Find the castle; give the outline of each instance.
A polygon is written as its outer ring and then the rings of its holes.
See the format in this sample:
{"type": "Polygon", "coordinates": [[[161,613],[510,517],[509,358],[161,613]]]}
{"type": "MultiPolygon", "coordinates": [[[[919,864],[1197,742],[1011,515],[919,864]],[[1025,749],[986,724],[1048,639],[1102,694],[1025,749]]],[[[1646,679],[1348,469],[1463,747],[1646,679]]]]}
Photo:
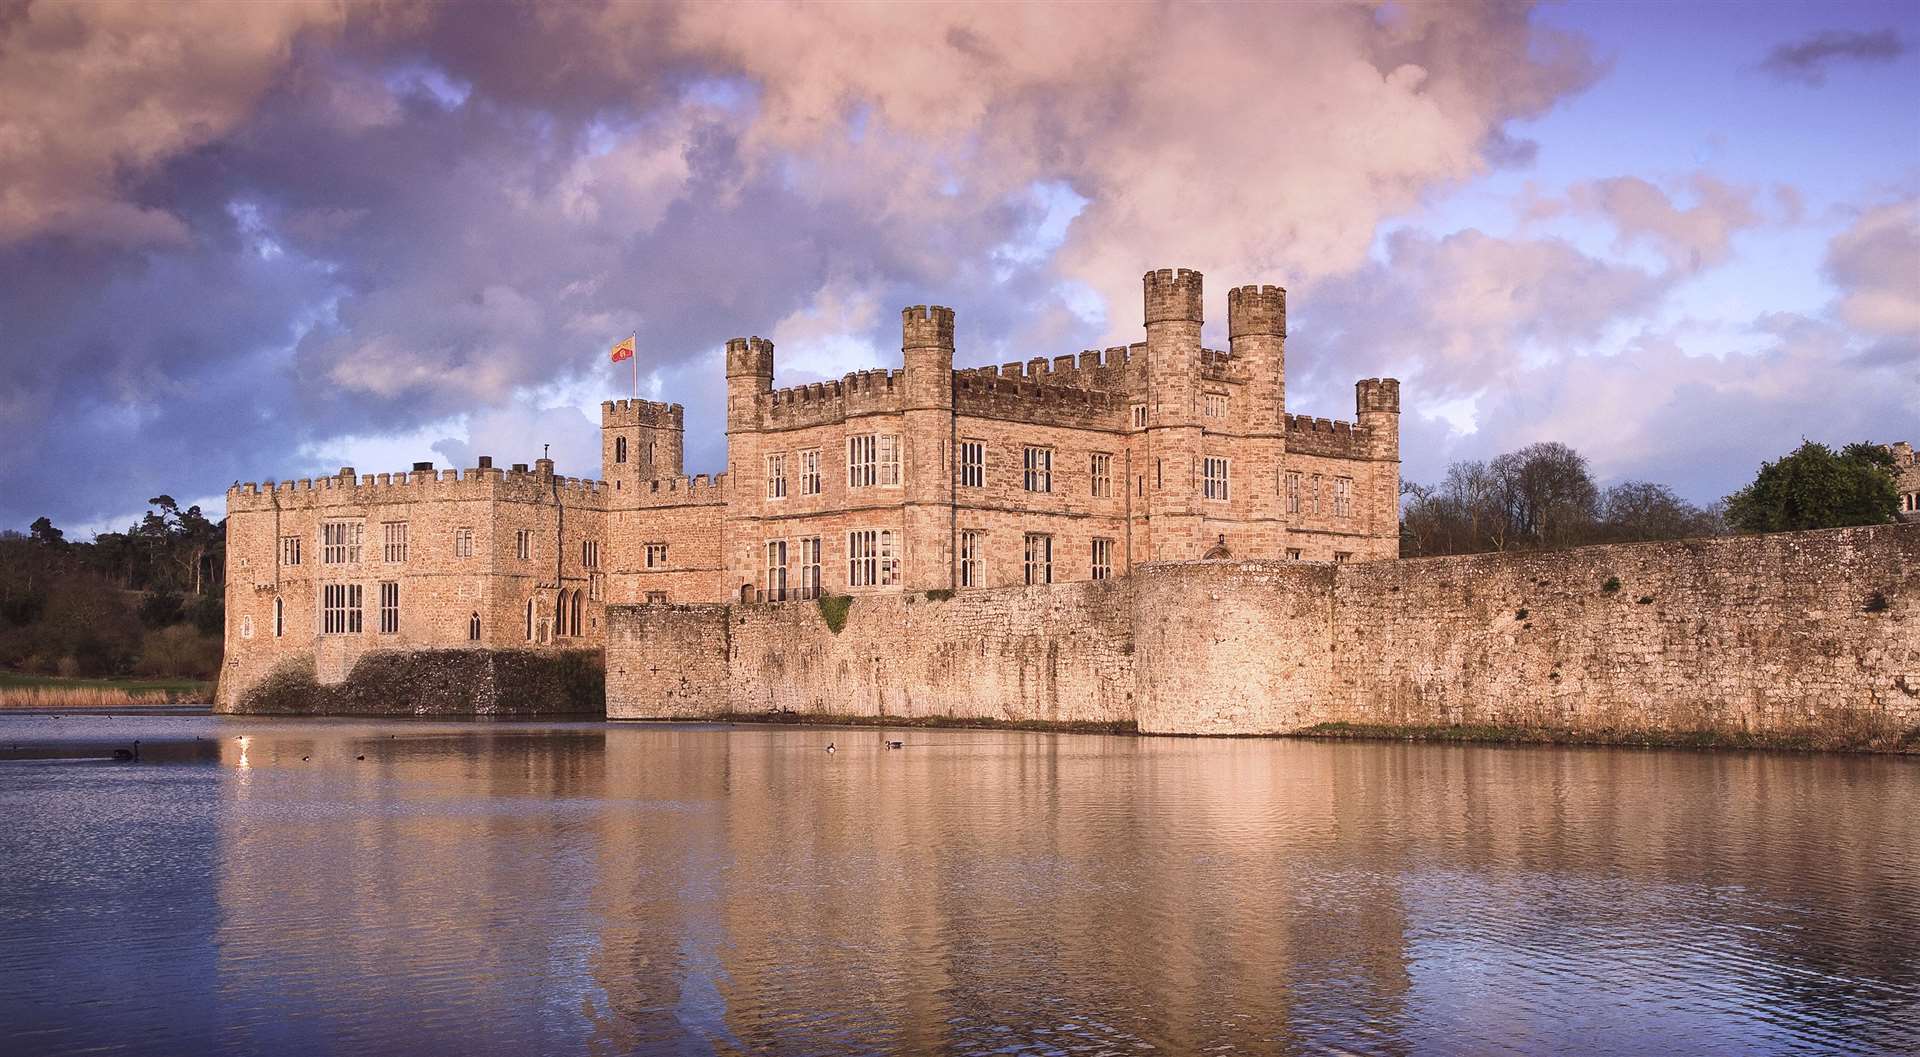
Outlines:
{"type": "Polygon", "coordinates": [[[773,603],[821,596],[957,591],[1126,577],[1139,562],[1225,557],[1340,563],[1395,557],[1398,546],[1398,383],[1391,378],[1358,381],[1353,423],[1287,414],[1285,396],[1286,291],[1276,286],[1244,286],[1228,292],[1228,350],[1202,348],[1202,275],[1166,268],[1143,277],[1145,340],[1126,347],[956,371],[953,310],[919,305],[902,312],[902,369],[855,372],[836,382],[774,389],[774,344],[755,336],[726,343],[728,472],[686,476],[683,407],[644,400],[603,403],[601,478],[559,477],[551,461],[444,471],[419,463],[409,472],[239,485],[229,491],[226,664],[218,697],[223,708],[279,667],[311,663],[320,684],[339,681],[364,655],[381,650],[602,647],[609,604],[741,601],[773,603]]]}

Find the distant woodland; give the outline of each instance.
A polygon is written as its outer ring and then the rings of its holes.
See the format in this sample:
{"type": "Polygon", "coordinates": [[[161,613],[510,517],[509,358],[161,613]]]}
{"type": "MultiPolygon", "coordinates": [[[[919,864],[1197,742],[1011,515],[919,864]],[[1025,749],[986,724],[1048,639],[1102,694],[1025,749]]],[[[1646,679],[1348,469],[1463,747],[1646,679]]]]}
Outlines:
{"type": "Polygon", "coordinates": [[[27,533],[0,532],[0,668],[37,674],[94,677],[214,678],[220,664],[224,616],[224,522],[211,522],[196,505],[181,509],[171,496],[150,498],[148,513],[124,532],[101,533],[89,542],[71,540],[45,516],[35,521],[27,533]]]}

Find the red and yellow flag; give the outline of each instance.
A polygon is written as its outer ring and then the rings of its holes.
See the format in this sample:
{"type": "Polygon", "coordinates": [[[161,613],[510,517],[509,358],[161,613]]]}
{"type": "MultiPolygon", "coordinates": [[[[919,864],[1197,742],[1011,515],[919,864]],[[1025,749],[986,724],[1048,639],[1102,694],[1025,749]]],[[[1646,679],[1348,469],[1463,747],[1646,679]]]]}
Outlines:
{"type": "Polygon", "coordinates": [[[614,346],[611,351],[611,361],[615,363],[630,359],[635,355],[635,336],[631,336],[614,346]]]}

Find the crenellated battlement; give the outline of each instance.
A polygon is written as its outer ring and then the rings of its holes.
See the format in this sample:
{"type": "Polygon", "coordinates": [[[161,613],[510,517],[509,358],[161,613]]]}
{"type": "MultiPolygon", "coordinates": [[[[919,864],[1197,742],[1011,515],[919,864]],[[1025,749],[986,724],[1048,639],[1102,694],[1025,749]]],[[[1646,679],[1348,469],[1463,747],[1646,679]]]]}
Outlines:
{"type": "Polygon", "coordinates": [[[681,404],[643,400],[622,399],[602,401],[602,428],[613,428],[631,426],[684,430],[684,409],[681,404]]]}
{"type": "Polygon", "coordinates": [[[1104,350],[1086,350],[1076,355],[1065,355],[1048,358],[1036,357],[1027,361],[959,370],[955,371],[956,382],[992,379],[1010,382],[1024,382],[1035,385],[1115,392],[1125,391],[1130,383],[1126,371],[1135,364],[1134,352],[1144,353],[1144,344],[1109,348],[1104,350]]]}
{"type": "Polygon", "coordinates": [[[955,328],[955,315],[953,309],[943,306],[914,305],[903,309],[903,349],[930,348],[941,348],[950,349],[954,346],[955,328]]]}
{"type": "Polygon", "coordinates": [[[640,508],[653,509],[669,507],[723,505],[727,502],[729,477],[725,473],[717,475],[679,475],[641,482],[637,488],[620,496],[616,505],[619,508],[640,508]]]}
{"type": "Polygon", "coordinates": [[[1369,378],[1356,382],[1356,410],[1361,414],[1376,412],[1398,414],[1400,410],[1400,393],[1398,380],[1391,378],[1369,378]]]}
{"type": "Polygon", "coordinates": [[[726,372],[728,378],[743,377],[758,377],[770,381],[774,373],[774,345],[772,341],[756,336],[744,338],[737,337],[728,340],[726,344],[726,372]]]}
{"type": "Polygon", "coordinates": [[[1174,322],[1199,323],[1203,321],[1203,277],[1201,272],[1184,268],[1174,269],[1169,268],[1146,272],[1143,280],[1145,323],[1149,326],[1159,323],[1174,322]]]}
{"type": "Polygon", "coordinates": [[[1286,418],[1287,452],[1345,458],[1363,458],[1368,456],[1369,429],[1351,422],[1310,416],[1288,414],[1286,418]]]}
{"type": "Polygon", "coordinates": [[[1007,376],[983,372],[955,372],[955,411],[960,415],[1045,425],[1100,429],[1121,429],[1125,401],[1121,394],[1103,390],[1032,382],[1019,375],[1007,376]]]}
{"type": "Polygon", "coordinates": [[[601,506],[610,491],[605,482],[595,479],[560,476],[518,463],[508,470],[487,465],[461,470],[416,469],[411,471],[357,475],[347,466],[338,473],[321,477],[235,484],[226,492],[229,513],[278,508],[284,509],[450,501],[496,500],[550,503],[557,492],[570,505],[601,506]]]}
{"type": "Polygon", "coordinates": [[[767,397],[763,422],[769,428],[790,428],[838,421],[852,414],[868,414],[899,410],[906,392],[906,371],[877,369],[850,373],[835,381],[810,383],[771,391],[767,397]]]}

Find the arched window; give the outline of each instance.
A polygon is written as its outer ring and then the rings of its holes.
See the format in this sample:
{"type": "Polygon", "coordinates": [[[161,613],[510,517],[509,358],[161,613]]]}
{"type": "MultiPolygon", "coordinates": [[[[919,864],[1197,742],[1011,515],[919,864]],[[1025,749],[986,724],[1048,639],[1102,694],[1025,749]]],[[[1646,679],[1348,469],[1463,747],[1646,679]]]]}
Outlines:
{"type": "Polygon", "coordinates": [[[477,611],[471,614],[468,629],[468,635],[469,641],[479,641],[481,634],[481,620],[477,611]]]}
{"type": "Polygon", "coordinates": [[[570,635],[576,637],[580,636],[582,631],[581,618],[582,614],[581,597],[581,591],[575,590],[572,594],[570,606],[570,635]]]}
{"type": "Polygon", "coordinates": [[[568,624],[567,617],[569,596],[567,591],[563,590],[558,592],[554,624],[554,634],[556,638],[567,636],[568,624]]]}
{"type": "Polygon", "coordinates": [[[536,604],[534,599],[529,599],[526,604],[525,623],[525,637],[527,641],[532,642],[535,636],[536,604]]]}
{"type": "Polygon", "coordinates": [[[620,437],[615,439],[614,452],[614,461],[617,463],[626,463],[628,454],[628,443],[625,437],[620,437]]]}
{"type": "Polygon", "coordinates": [[[276,638],[284,635],[284,599],[276,597],[274,601],[273,617],[274,621],[274,634],[276,638]]]}

